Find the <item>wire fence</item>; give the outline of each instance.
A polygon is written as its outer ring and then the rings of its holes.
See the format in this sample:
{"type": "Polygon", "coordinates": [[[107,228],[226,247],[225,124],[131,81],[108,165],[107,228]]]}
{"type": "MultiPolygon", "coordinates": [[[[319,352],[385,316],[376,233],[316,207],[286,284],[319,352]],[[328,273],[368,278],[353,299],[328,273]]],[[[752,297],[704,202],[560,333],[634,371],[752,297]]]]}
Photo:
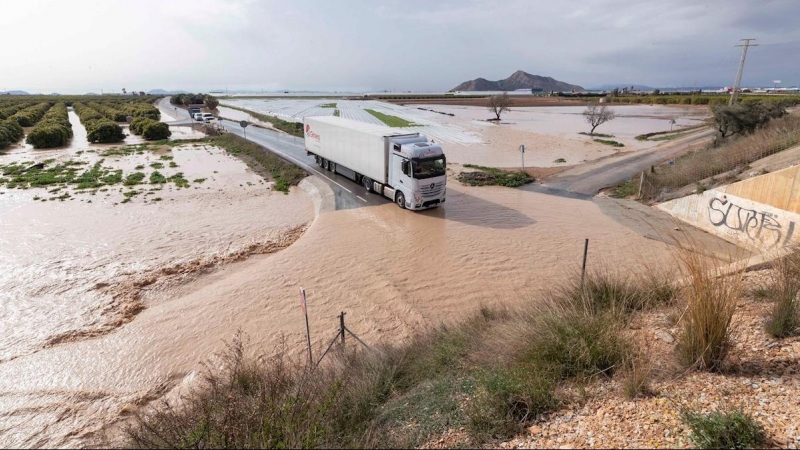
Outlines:
{"type": "Polygon", "coordinates": [[[644,200],[662,201],[669,200],[680,189],[697,183],[697,190],[702,191],[707,187],[704,182],[712,185],[719,181],[734,182],[739,179],[739,175],[749,169],[750,163],[800,144],[800,117],[791,115],[784,118],[775,120],[767,127],[747,136],[740,137],[722,145],[714,146],[696,145],[687,152],[666,166],[654,167],[640,175],[639,181],[638,196],[644,200]]]}

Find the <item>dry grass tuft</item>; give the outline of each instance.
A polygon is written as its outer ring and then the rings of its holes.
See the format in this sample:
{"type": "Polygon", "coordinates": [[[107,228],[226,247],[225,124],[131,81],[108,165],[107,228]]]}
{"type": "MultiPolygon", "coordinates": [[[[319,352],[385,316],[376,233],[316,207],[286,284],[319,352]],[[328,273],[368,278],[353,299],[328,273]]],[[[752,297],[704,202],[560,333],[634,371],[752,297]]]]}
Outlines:
{"type": "Polygon", "coordinates": [[[793,248],[790,253],[776,260],[774,264],[774,274],[771,285],[767,290],[775,302],[773,309],[767,320],[766,327],[767,332],[774,337],[781,338],[792,336],[798,333],[798,328],[800,324],[800,308],[798,304],[798,294],[800,294],[800,248],[793,248]]]}
{"type": "Polygon", "coordinates": [[[689,284],[685,289],[686,308],[681,318],[682,332],[678,340],[678,348],[681,360],[685,366],[705,370],[715,371],[720,369],[731,346],[731,337],[733,330],[733,315],[741,297],[742,289],[743,270],[738,270],[731,274],[724,274],[720,261],[708,259],[691,247],[682,247],[678,255],[689,280],[689,284]]]}

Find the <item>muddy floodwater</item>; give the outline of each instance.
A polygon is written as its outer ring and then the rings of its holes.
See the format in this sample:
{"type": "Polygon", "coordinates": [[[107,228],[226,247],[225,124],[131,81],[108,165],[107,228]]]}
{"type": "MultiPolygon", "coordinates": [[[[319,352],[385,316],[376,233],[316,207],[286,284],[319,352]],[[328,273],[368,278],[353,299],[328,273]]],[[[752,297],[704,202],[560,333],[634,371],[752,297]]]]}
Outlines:
{"type": "MultiPolygon", "coordinates": [[[[249,336],[252,350],[273,353],[281,342],[296,356],[303,351],[305,329],[298,302],[298,288],[306,288],[313,347],[317,355],[338,329],[337,314],[345,310],[348,327],[368,343],[405,341],[421,330],[463,318],[481,306],[528,302],[578,271],[585,238],[590,240],[589,269],[639,270],[674,264],[673,251],[647,223],[648,207],[638,217],[630,207],[611,208],[600,200],[582,200],[500,187],[473,188],[449,181],[445,206],[418,213],[398,209],[392,202],[337,211],[320,207],[319,197],[334,196],[320,179],[307,179],[285,196],[223,150],[200,143],[177,146],[80,146],[81,127],[75,127],[77,143],[65,149],[39,151],[21,146],[0,156],[0,165],[52,163],[145,173],[143,184],[78,190],[75,186],[20,189],[0,187],[0,357],[0,445],[34,447],[124,446],[121,430],[133,412],[193,384],[204,362],[216,363],[213,355],[240,331],[249,336]],[[150,181],[155,170],[172,179],[183,173],[181,183],[150,181]]],[[[578,112],[551,108],[551,120],[570,122],[563,128],[536,128],[537,115],[518,110],[508,115],[508,125],[488,125],[458,109],[453,117],[424,111],[442,121],[442,136],[455,136],[463,130],[486,141],[472,146],[443,141],[451,160],[499,165],[519,157],[516,144],[506,151],[505,145],[526,136],[545,146],[530,155],[545,162],[554,158],[544,147],[580,160],[614,151],[571,134],[578,112]]],[[[622,136],[649,128],[616,130],[622,136]]],[[[245,117],[234,110],[221,109],[232,118],[245,117]]]]}
{"type": "MultiPolygon", "coordinates": [[[[23,192],[13,203],[4,198],[4,235],[3,250],[16,252],[15,263],[2,266],[16,274],[2,282],[18,294],[2,303],[24,302],[3,319],[4,329],[25,328],[14,332],[6,358],[0,365],[0,444],[16,446],[82,446],[108,442],[121,444],[118,423],[138,407],[196,379],[199,367],[240,330],[250,336],[254,348],[270,353],[283,340],[293,352],[303,348],[303,323],[297,300],[299,286],[307,289],[312,336],[317,353],[337,330],[336,314],[346,310],[348,326],[368,342],[402,342],[418,331],[445,321],[458,320],[482,305],[524,301],[574,272],[579,264],[584,238],[591,239],[590,266],[639,267],[643,260],[656,263],[670,259],[670,250],[661,242],[645,237],[606,215],[596,203],[505,188],[468,188],[451,183],[445,207],[420,213],[401,210],[387,201],[385,205],[322,213],[294,244],[276,253],[252,256],[220,266],[207,274],[145,285],[140,296],[147,308],[113,331],[43,347],[46,337],[62,330],[93,326],[104,306],[95,286],[114,283],[115,276],[194,257],[199,253],[225,252],[236,246],[306,221],[311,213],[301,198],[271,194],[257,195],[258,186],[235,193],[236,181],[216,197],[203,197],[183,208],[180,200],[154,205],[122,205],[95,211],[96,204],[45,204],[53,210],[36,210],[23,192]]],[[[190,190],[180,195],[201,195],[190,190]]]]}

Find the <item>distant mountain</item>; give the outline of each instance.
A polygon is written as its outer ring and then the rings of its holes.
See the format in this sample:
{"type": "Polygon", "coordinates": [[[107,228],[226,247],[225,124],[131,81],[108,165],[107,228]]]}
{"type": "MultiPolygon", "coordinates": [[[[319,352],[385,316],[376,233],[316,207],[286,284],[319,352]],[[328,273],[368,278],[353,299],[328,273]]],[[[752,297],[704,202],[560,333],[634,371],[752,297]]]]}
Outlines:
{"type": "Polygon", "coordinates": [[[460,91],[512,91],[520,89],[541,89],[545,92],[554,91],[570,92],[571,91],[583,91],[583,87],[556,80],[550,77],[544,77],[536,75],[532,75],[519,69],[506,79],[495,81],[490,81],[483,78],[478,78],[474,80],[463,82],[454,88],[449,92],[460,91]]]}
{"type": "Polygon", "coordinates": [[[189,92],[181,90],[175,91],[168,91],[161,89],[154,89],[147,92],[148,95],[170,95],[181,94],[185,94],[189,93],[189,92]]]}
{"type": "Polygon", "coordinates": [[[28,92],[19,90],[13,90],[9,91],[0,91],[0,95],[31,95],[28,92]]]}

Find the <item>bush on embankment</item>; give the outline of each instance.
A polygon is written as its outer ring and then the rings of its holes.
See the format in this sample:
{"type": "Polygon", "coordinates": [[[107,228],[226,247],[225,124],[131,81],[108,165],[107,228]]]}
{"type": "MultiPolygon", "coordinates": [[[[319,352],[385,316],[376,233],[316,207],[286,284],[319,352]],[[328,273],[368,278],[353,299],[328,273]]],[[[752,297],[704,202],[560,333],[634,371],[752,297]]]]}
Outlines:
{"type": "Polygon", "coordinates": [[[222,356],[222,369],[209,369],[201,385],[191,390],[178,407],[164,403],[140,418],[128,432],[135,447],[286,447],[417,447],[452,428],[465,427],[475,443],[512,436],[543,413],[559,409],[562,399],[561,388],[573,381],[624,376],[625,361],[635,359],[641,352],[625,330],[639,311],[670,304],[676,291],[656,275],[638,276],[589,273],[583,286],[579,276],[530,305],[519,309],[484,308],[465,321],[453,326],[443,326],[415,336],[403,346],[382,346],[372,351],[339,351],[315,369],[309,369],[305,362],[291,360],[282,350],[273,358],[246,358],[244,345],[238,337],[222,356]]]}
{"type": "Polygon", "coordinates": [[[66,145],[73,134],[71,124],[69,120],[67,108],[64,103],[57,103],[47,112],[41,120],[26,137],[26,142],[36,148],[47,148],[60,147],[66,145]]]}

